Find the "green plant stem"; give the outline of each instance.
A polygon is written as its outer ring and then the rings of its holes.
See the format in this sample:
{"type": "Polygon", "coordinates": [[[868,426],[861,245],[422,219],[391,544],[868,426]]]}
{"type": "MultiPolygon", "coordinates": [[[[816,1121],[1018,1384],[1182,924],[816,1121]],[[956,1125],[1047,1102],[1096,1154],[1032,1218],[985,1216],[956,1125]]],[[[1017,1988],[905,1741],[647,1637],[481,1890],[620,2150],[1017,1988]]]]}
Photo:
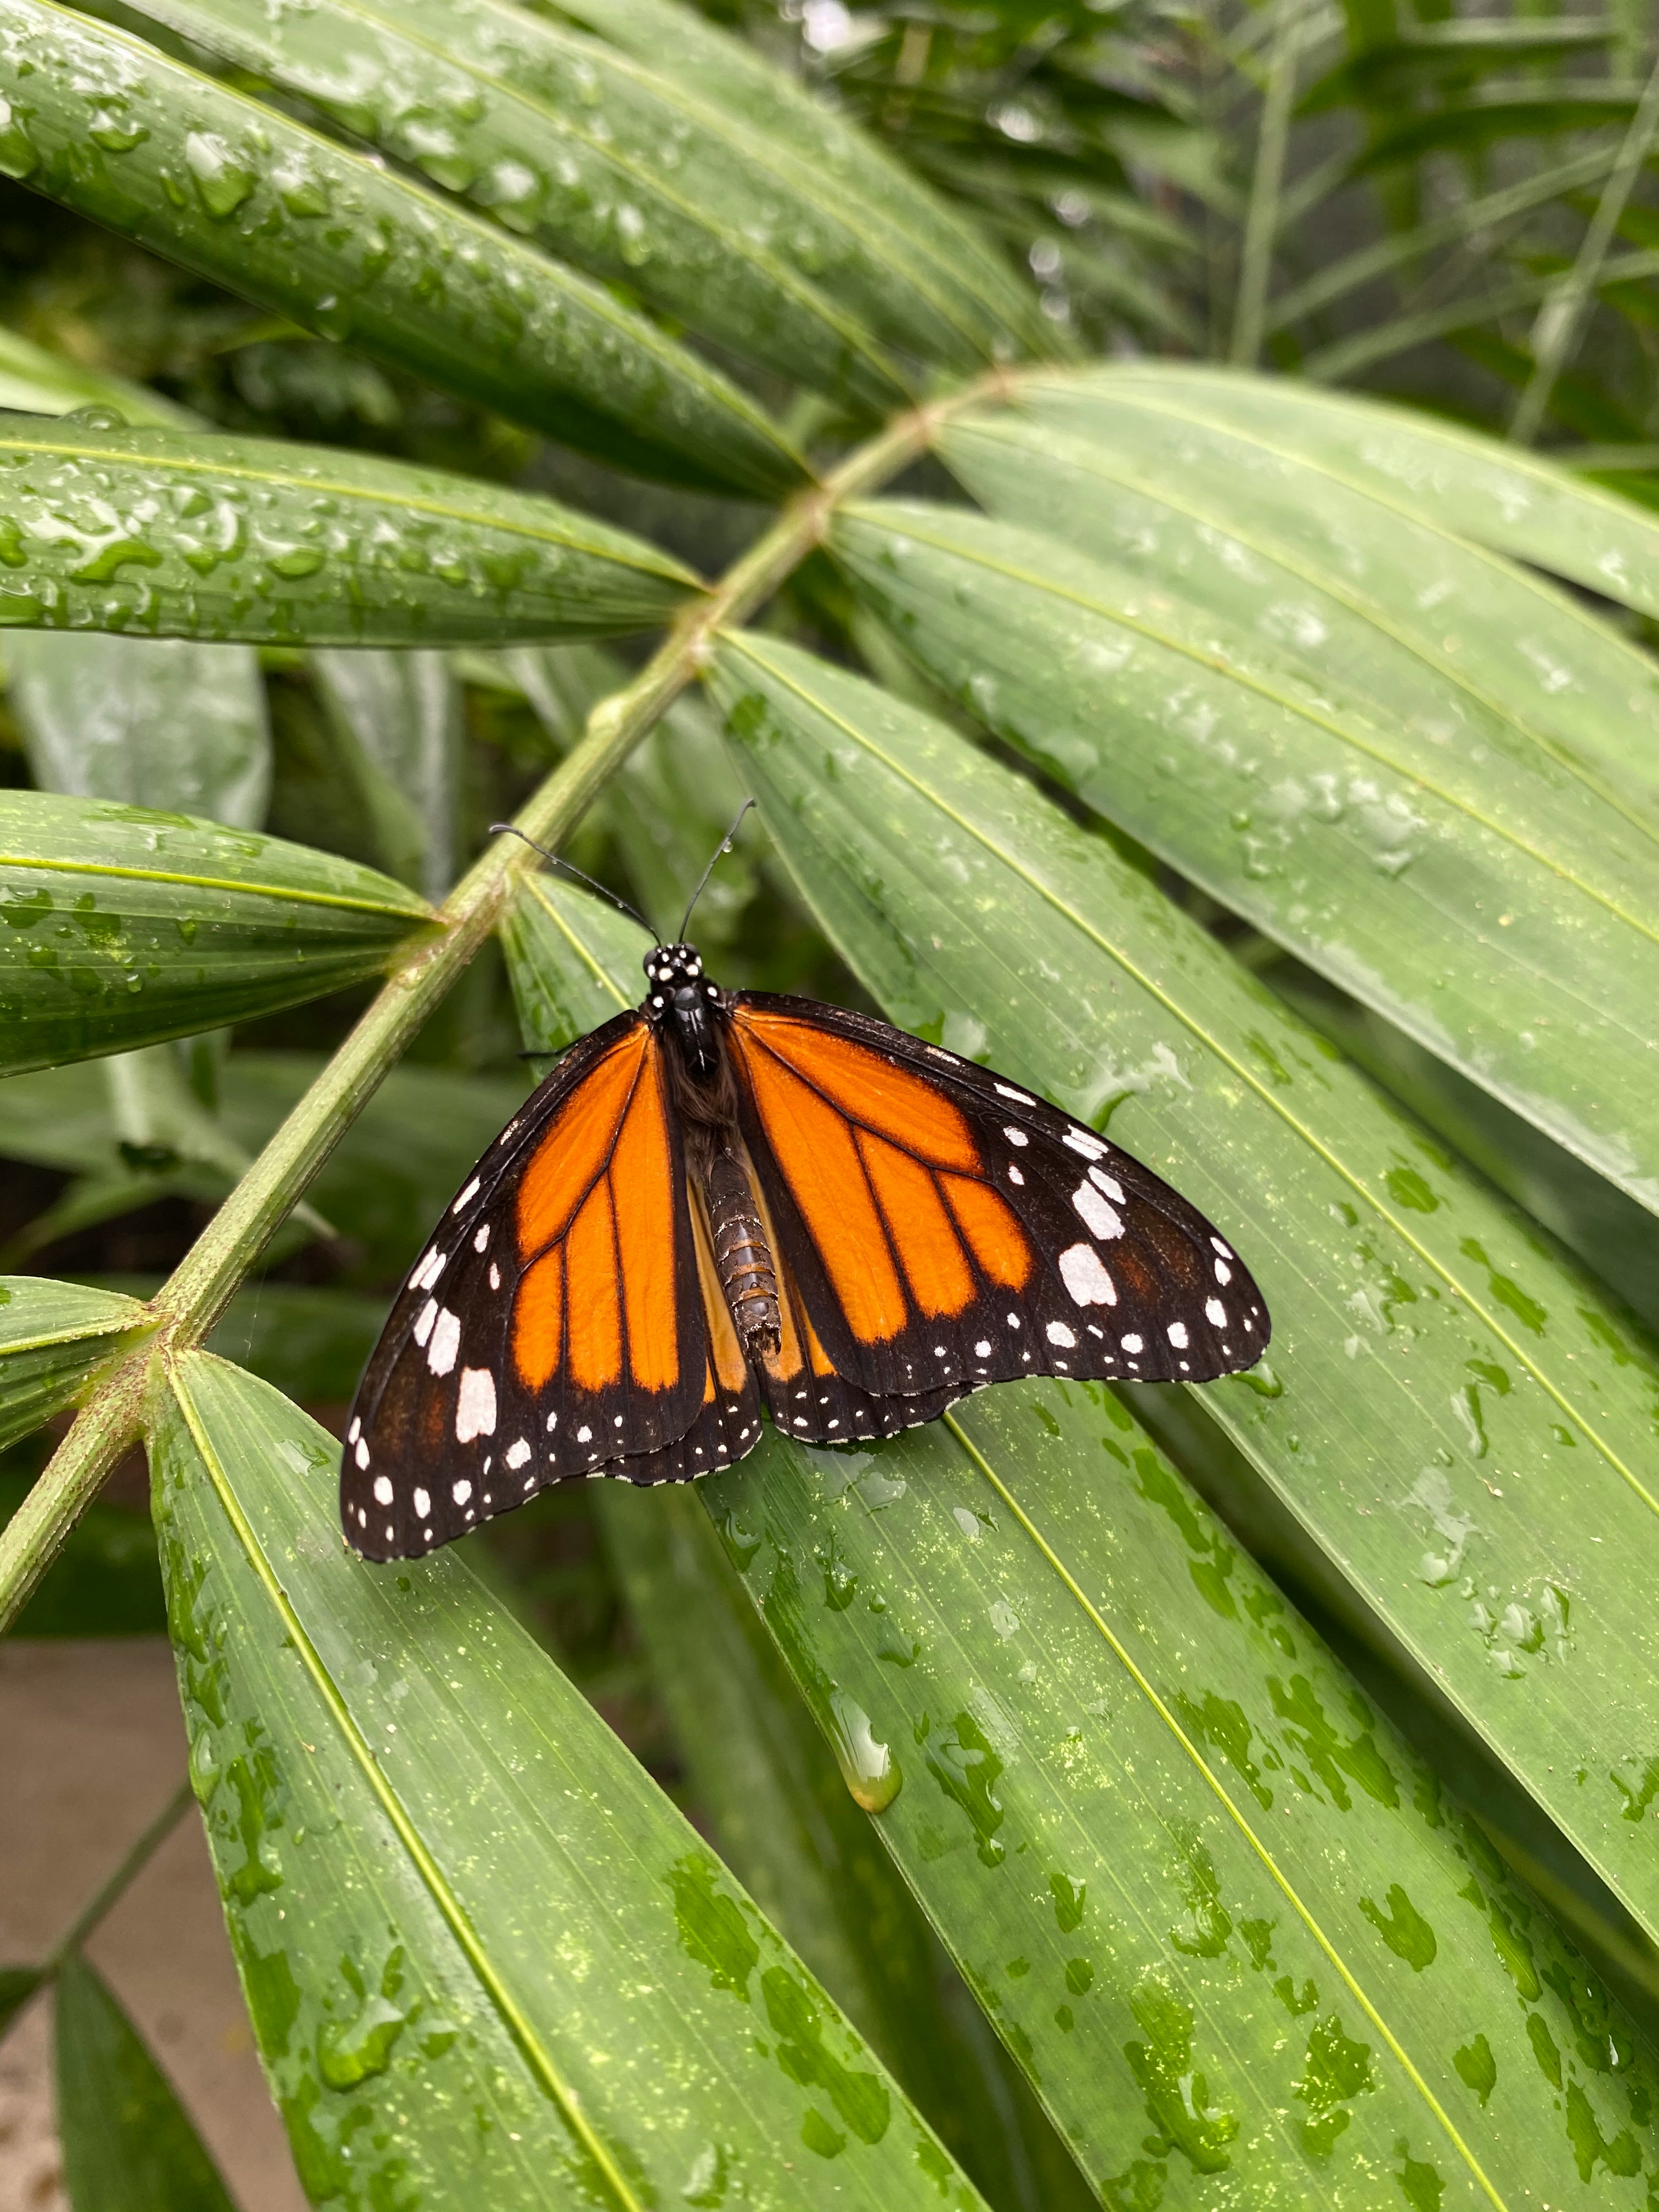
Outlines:
{"type": "Polygon", "coordinates": [[[1269,74],[1263,105],[1243,246],[1231,350],[1232,362],[1252,367],[1259,357],[1264,329],[1288,142],[1291,109],[1295,90],[1301,26],[1300,0],[1277,0],[1269,74]]]}
{"type": "Polygon", "coordinates": [[[1534,368],[1516,409],[1508,433],[1511,442],[1530,446],[1538,433],[1558,380],[1575,353],[1588,310],[1601,282],[1607,252],[1632,191],[1659,134],[1659,62],[1656,62],[1570,273],[1551,291],[1534,323],[1533,338],[1534,368]]]}
{"type": "MultiPolygon", "coordinates": [[[[162,1355],[202,1340],[263,1249],[385,1075],[491,932],[520,878],[540,863],[520,838],[501,836],[488,848],[439,909],[443,932],[425,940],[404,960],[149,1306],[157,1328],[100,1382],[21,1507],[0,1534],[0,1629],[15,1617],[118,1457],[141,1434],[153,1375],[162,1355]]],[[[526,805],[515,825],[541,845],[557,846],[628,753],[701,671],[717,631],[753,615],[817,544],[837,503],[873,491],[926,449],[938,424],[979,400],[1006,395],[1016,382],[1011,372],[997,372],[933,404],[901,416],[812,489],[799,495],[718,585],[684,611],[636,680],[593,708],[582,739],[526,805]]]]}

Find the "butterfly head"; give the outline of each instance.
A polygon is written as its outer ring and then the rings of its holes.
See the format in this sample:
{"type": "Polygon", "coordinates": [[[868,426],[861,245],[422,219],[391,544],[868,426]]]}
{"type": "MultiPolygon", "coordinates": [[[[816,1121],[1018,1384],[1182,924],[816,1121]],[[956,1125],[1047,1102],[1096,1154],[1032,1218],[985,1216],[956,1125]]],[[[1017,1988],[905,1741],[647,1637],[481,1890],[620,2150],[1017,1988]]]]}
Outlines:
{"type": "Polygon", "coordinates": [[[721,1000],[720,989],[706,977],[699,952],[688,943],[653,948],[643,963],[648,987],[645,1012],[654,1023],[671,1026],[693,1073],[704,1077],[713,1074],[719,1060],[719,1045],[712,1016],[721,1000]]]}

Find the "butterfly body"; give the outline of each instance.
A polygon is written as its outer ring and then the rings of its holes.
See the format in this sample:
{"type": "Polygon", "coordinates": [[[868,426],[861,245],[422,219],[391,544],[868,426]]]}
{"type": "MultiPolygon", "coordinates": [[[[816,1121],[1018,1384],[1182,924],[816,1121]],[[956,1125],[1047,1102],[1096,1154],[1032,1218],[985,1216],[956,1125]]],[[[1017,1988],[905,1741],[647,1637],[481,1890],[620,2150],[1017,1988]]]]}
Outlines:
{"type": "Polygon", "coordinates": [[[341,1518],[353,1547],[373,1559],[421,1554],[556,1481],[605,1474],[645,1484],[690,1479],[743,1456],[759,1439],[763,1403],[776,1427],[804,1442],[847,1443],[912,1426],[988,1382],[1030,1376],[1202,1382],[1254,1364],[1269,1338],[1266,1304],[1235,1251],[1187,1200],[1105,1138],[987,1069],[871,1018],[802,1000],[720,989],[689,945],[649,954],[645,1001],[574,1044],[478,1164],[410,1275],[357,1391],[342,1464],[341,1518]]]}

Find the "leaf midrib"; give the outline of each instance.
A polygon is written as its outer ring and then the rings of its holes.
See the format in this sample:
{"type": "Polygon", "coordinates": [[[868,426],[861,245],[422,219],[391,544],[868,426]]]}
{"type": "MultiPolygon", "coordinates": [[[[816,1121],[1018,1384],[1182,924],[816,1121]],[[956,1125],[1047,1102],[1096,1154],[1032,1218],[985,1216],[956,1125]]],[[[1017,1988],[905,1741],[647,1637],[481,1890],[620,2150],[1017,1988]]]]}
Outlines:
{"type": "Polygon", "coordinates": [[[942,1417],[945,1425],[1009,1510],[1198,1773],[1382,2039],[1474,2179],[1498,2212],[1506,2212],[1504,2201],[1405,2048],[1239,1805],[1106,1620],[987,1456],[971,1439],[951,1411],[942,1417]]]}
{"type": "MultiPolygon", "coordinates": [[[[568,549],[698,590],[708,588],[693,573],[660,557],[656,567],[634,553],[554,528],[531,525],[401,492],[367,489],[359,484],[258,468],[243,462],[203,458],[200,444],[188,455],[127,450],[116,447],[86,445],[51,438],[0,438],[0,450],[137,468],[154,468],[231,479],[282,490],[337,496],[356,502],[376,502],[474,529],[496,531],[568,549]]],[[[175,433],[151,432],[143,434],[172,435],[175,433]]],[[[481,494],[493,488],[479,485],[481,494]]]]}
{"type": "Polygon", "coordinates": [[[1564,864],[1417,769],[1403,767],[1376,744],[1365,739],[1356,726],[1322,714],[1222,657],[1200,649],[1117,607],[1099,602],[1058,580],[994,558],[971,545],[933,535],[914,525],[907,508],[903,535],[997,576],[1063,601],[1132,632],[1166,651],[1239,684],[1278,708],[1347,745],[1522,854],[1551,874],[1569,884],[1639,935],[1659,946],[1659,923],[1647,923],[1564,864]]]}
{"type": "Polygon", "coordinates": [[[864,733],[811,695],[756,648],[751,637],[727,631],[721,633],[727,645],[746,652],[814,713],[823,716],[995,858],[1112,960],[1308,1146],[1486,1328],[1558,1407],[1650,1510],[1659,1516],[1659,1501],[1547,1374],[1504,1328],[1476,1294],[1463,1285],[1449,1267],[1418,1240],[1359,1176],[1294,1115],[1249,1069],[1168,995],[1158,983],[1024,864],[948,804],[864,733]]]}
{"type": "MultiPolygon", "coordinates": [[[[499,1975],[453,1891],[419,1835],[351,1714],[286,1591],[276,1577],[210,1440],[189,1390],[180,1362],[170,1357],[165,1362],[167,1381],[215,1492],[244,1555],[336,1726],[337,1732],[476,1975],[524,2056],[624,2212],[647,2212],[643,2201],[630,2189],[607,2149],[586,2119],[577,2092],[566,2081],[499,1975]]],[[[211,1355],[192,1352],[186,1359],[204,1363],[211,1355]]]]}
{"type": "Polygon", "coordinates": [[[0,853],[0,866],[168,884],[185,888],[264,897],[290,904],[313,905],[368,914],[419,925],[437,923],[441,917],[428,907],[402,908],[345,895],[236,879],[227,879],[71,859],[0,853]]]}
{"type": "MultiPolygon", "coordinates": [[[[1255,536],[1232,516],[1177,497],[1160,484],[1149,484],[1132,472],[1106,467],[1107,451],[1073,432],[1059,431],[1066,444],[1065,459],[1080,470],[1154,501],[1200,526],[1218,531],[1312,590],[1331,599],[1523,738],[1535,744],[1571,777],[1601,799],[1644,839],[1659,846],[1659,823],[1632,811],[1622,795],[1555,738],[1533,725],[1444,657],[1389,620],[1382,606],[1347,590],[1334,572],[1328,578],[1303,566],[1285,548],[1270,538],[1255,536]]],[[[1009,435],[1005,421],[987,416],[950,427],[940,441],[945,446],[954,434],[980,435],[1018,451],[1021,441],[1009,435]]],[[[1400,768],[1397,772],[1420,782],[1415,770],[1400,768]]]]}
{"type": "MultiPolygon", "coordinates": [[[[820,322],[836,331],[845,343],[898,393],[907,387],[872,333],[789,265],[728,225],[722,225],[704,207],[677,192],[666,179],[583,128],[576,118],[514,84],[507,76],[428,38],[394,16],[382,15],[363,0],[331,0],[331,9],[398,39],[495,90],[509,100],[575,140],[605,166],[655,194],[726,250],[758,269],[820,322]]],[[[522,17],[524,11],[495,7],[491,0],[477,0],[480,10],[522,17]]],[[[513,24],[520,36],[537,19],[527,17],[513,24]]]]}

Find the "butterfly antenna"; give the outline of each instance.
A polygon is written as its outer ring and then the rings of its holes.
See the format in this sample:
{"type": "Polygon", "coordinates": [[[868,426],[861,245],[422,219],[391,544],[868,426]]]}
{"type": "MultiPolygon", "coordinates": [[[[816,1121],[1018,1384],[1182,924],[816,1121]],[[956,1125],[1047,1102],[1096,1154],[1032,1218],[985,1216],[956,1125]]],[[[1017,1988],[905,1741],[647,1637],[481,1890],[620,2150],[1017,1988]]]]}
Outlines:
{"type": "Polygon", "coordinates": [[[737,816],[708,863],[689,902],[678,932],[678,941],[684,941],[692,911],[708,884],[719,859],[732,849],[732,841],[747,812],[757,804],[752,797],[745,799],[737,816]]]}
{"type": "Polygon", "coordinates": [[[498,822],[489,825],[489,834],[509,834],[519,838],[543,857],[553,868],[560,870],[581,881],[619,909],[641,923],[659,945],[663,941],[642,915],[629,903],[572,864],[556,855],[511,823],[498,822]]]}

